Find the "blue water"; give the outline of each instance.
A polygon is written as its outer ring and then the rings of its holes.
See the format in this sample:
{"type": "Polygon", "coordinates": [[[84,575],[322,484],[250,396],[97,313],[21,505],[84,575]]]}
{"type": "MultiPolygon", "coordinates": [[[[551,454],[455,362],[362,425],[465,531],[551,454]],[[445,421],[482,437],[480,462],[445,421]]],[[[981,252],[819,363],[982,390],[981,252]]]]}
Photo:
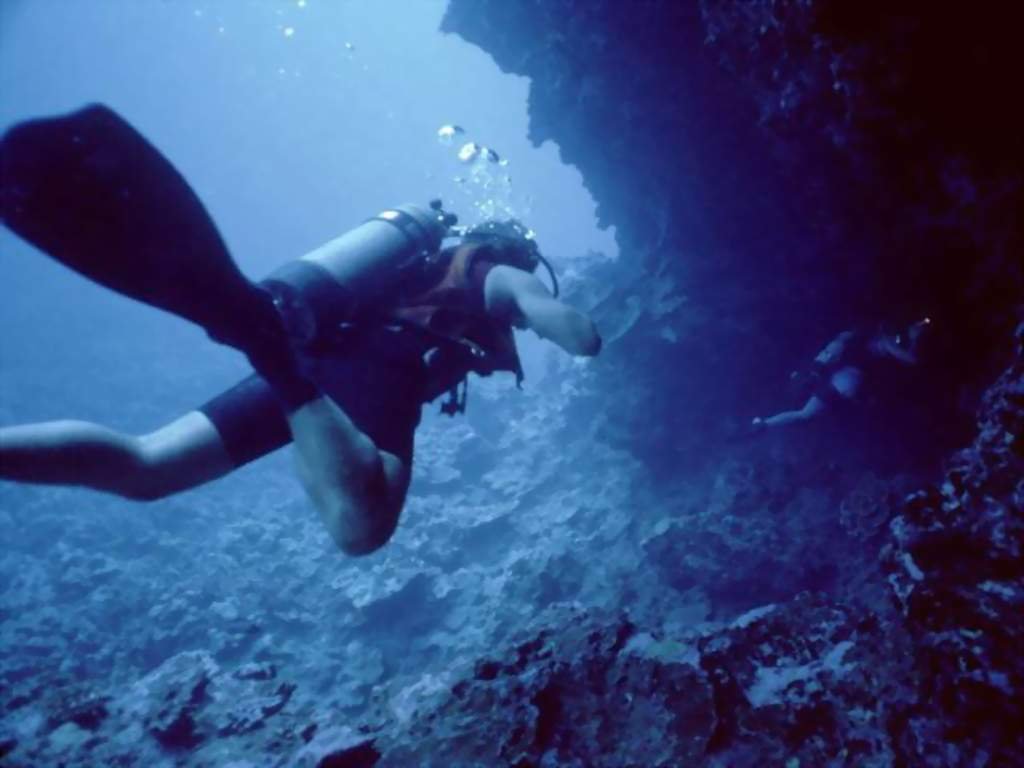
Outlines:
{"type": "MultiPolygon", "coordinates": [[[[337,2],[273,3],[55,3],[9,2],[0,9],[0,124],[71,109],[93,101],[104,101],[125,116],[170,158],[199,193],[244,271],[257,278],[388,206],[440,197],[467,222],[480,219],[479,207],[495,197],[530,223],[547,253],[564,265],[593,249],[614,251],[611,234],[595,229],[592,204],[576,171],[560,164],[554,145],[534,149],[527,140],[526,79],[502,75],[483,52],[437,30],[444,2],[337,2]],[[509,165],[493,169],[493,189],[453,179],[470,175],[456,157],[461,141],[473,140],[495,148],[509,165]],[[448,147],[438,141],[437,130],[449,122],[465,127],[468,133],[448,147]]],[[[6,387],[40,387],[51,359],[76,354],[86,334],[97,344],[100,326],[117,326],[119,337],[104,332],[105,342],[123,348],[125,355],[105,362],[103,369],[139,364],[132,341],[170,353],[177,338],[188,344],[189,368],[219,365],[228,355],[171,321],[113,296],[46,262],[6,233],[0,234],[10,298],[0,310],[0,323],[19,328],[18,340],[3,339],[6,387]]],[[[9,396],[2,400],[4,421],[40,417],[46,406],[19,394],[15,411],[9,396]]],[[[79,391],[92,389],[85,371],[77,366],[79,391]]],[[[220,385],[215,378],[200,390],[220,385]]]]}
{"type": "MultiPolygon", "coordinates": [[[[526,80],[501,74],[486,54],[437,30],[445,5],[441,0],[394,0],[258,2],[9,2],[0,4],[0,127],[102,101],[126,117],[180,169],[207,207],[244,272],[256,279],[389,206],[439,197],[468,224],[493,212],[518,215],[534,229],[543,249],[561,270],[587,262],[594,250],[614,255],[613,233],[596,229],[593,203],[576,171],[561,164],[556,146],[533,147],[527,139],[526,80]],[[491,146],[504,161],[474,170],[456,158],[463,141],[491,146]],[[450,144],[439,140],[438,129],[456,123],[467,131],[450,144]]],[[[108,690],[137,679],[182,650],[209,649],[222,661],[264,658],[287,659],[311,688],[334,685],[332,699],[360,704],[368,685],[401,669],[407,634],[425,631],[402,602],[358,613],[360,589],[416,595],[425,563],[412,557],[420,529],[367,565],[346,563],[336,554],[294,479],[287,450],[210,485],[155,504],[139,504],[84,490],[0,484],[0,520],[6,541],[0,559],[0,624],[5,688],[33,693],[0,727],[0,737],[31,738],[69,690],[108,690]]],[[[134,434],[153,430],[222,391],[248,372],[240,354],[210,342],[198,328],[107,291],[62,268],[4,230],[0,235],[5,290],[0,316],[0,425],[66,418],[91,420],[134,434]]],[[[467,426],[430,424],[455,431],[452,444],[430,437],[434,458],[424,461],[409,505],[427,522],[436,498],[415,490],[456,469],[467,426]]],[[[526,371],[537,379],[549,360],[536,341],[523,338],[526,371]]]]}

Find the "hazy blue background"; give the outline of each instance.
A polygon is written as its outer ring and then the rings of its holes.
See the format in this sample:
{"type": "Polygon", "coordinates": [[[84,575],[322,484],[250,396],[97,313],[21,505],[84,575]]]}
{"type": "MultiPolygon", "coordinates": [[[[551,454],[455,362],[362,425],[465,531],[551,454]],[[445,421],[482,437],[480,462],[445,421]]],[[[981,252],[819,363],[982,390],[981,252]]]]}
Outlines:
{"type": "MultiPolygon", "coordinates": [[[[455,157],[461,140],[476,140],[496,149],[510,164],[490,167],[500,203],[513,208],[534,228],[545,251],[562,266],[592,249],[614,251],[611,234],[595,230],[592,202],[575,170],[560,165],[554,145],[532,148],[526,140],[526,79],[502,75],[486,54],[436,30],[446,3],[441,0],[366,0],[206,3],[109,0],[82,2],[8,0],[0,5],[0,124],[73,109],[91,101],[105,101],[136,126],[173,161],[199,193],[245,272],[257,278],[387,206],[439,196],[467,222],[478,218],[474,204],[485,203],[490,193],[478,184],[453,182],[469,173],[455,157]],[[437,128],[455,122],[469,132],[450,147],[438,142],[437,128]],[[512,186],[499,184],[508,173],[512,186]]],[[[200,331],[102,290],[46,260],[4,231],[0,236],[7,290],[0,306],[1,423],[70,416],[109,420],[111,397],[125,403],[120,428],[149,429],[177,413],[145,408],[146,393],[118,387],[117,371],[147,365],[154,356],[162,357],[165,380],[153,381],[181,409],[189,409],[234,380],[244,370],[237,354],[207,342],[200,331]]],[[[531,349],[526,363],[536,365],[537,352],[531,349]]]]}
{"type": "MultiPolygon", "coordinates": [[[[136,680],[183,651],[207,651],[225,664],[258,659],[281,665],[303,690],[290,707],[302,718],[336,716],[341,723],[362,710],[372,689],[405,674],[414,680],[475,656],[516,625],[503,612],[523,592],[546,587],[529,573],[543,569],[550,553],[524,560],[508,542],[548,542],[567,494],[592,492],[574,477],[553,477],[560,447],[550,440],[565,416],[544,396],[548,349],[526,337],[527,390],[491,409],[499,385],[514,393],[513,377],[478,388],[467,419],[427,418],[421,430],[414,483],[402,525],[391,545],[367,560],[339,556],[292,473],[287,450],[276,453],[202,488],[146,505],[70,487],[0,484],[0,733],[0,742],[12,734],[32,749],[44,742],[53,718],[79,691],[99,695],[136,680]],[[522,501],[534,485],[550,493],[555,486],[569,488],[546,505],[522,501]],[[473,422],[493,435],[489,442],[474,432],[473,422]],[[465,568],[497,570],[484,578],[465,568]]],[[[595,249],[614,254],[613,234],[595,229],[594,206],[576,171],[560,164],[556,146],[532,147],[527,140],[526,80],[501,74],[483,52],[437,31],[446,4],[439,0],[220,2],[0,0],[0,126],[101,101],[120,112],[170,158],[204,201],[245,273],[256,279],[389,206],[438,197],[470,224],[490,201],[523,217],[563,275],[589,262],[595,249]],[[484,142],[509,161],[477,175],[455,157],[462,141],[484,142]],[[468,132],[451,146],[439,142],[437,129],[452,122],[468,132]]],[[[0,234],[4,287],[0,308],[0,425],[66,418],[84,419],[136,434],[156,429],[232,385],[248,371],[239,353],[213,343],[195,326],[116,295],[64,269],[3,230],[0,234]]],[[[598,485],[609,507],[623,507],[628,483],[606,467],[619,460],[606,451],[598,485]]],[[[591,514],[614,521],[599,503],[591,514]]],[[[73,764],[99,764],[90,755],[73,764]]],[[[26,763],[55,764],[54,756],[26,763]]]]}

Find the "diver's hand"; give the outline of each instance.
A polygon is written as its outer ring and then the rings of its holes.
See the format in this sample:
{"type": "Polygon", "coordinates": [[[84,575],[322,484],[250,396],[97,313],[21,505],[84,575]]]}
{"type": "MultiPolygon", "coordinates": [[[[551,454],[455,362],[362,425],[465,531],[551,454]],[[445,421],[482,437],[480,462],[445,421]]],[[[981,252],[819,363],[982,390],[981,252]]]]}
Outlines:
{"type": "Polygon", "coordinates": [[[765,431],[767,425],[763,419],[759,417],[755,417],[749,423],[745,424],[741,422],[732,426],[729,431],[727,441],[731,443],[744,443],[754,437],[759,435],[765,431]]]}

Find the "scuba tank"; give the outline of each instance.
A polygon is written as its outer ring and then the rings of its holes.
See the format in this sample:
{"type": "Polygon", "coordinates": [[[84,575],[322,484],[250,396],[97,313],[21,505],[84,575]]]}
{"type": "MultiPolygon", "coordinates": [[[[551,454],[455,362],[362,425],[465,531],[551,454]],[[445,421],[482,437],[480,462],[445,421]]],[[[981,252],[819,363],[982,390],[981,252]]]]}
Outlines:
{"type": "Polygon", "coordinates": [[[432,200],[427,208],[409,204],[386,210],[355,228],[276,270],[260,283],[272,294],[291,338],[301,344],[311,343],[325,331],[351,320],[363,311],[417,292],[430,278],[442,242],[458,219],[455,215],[444,212],[440,200],[432,200]]]}

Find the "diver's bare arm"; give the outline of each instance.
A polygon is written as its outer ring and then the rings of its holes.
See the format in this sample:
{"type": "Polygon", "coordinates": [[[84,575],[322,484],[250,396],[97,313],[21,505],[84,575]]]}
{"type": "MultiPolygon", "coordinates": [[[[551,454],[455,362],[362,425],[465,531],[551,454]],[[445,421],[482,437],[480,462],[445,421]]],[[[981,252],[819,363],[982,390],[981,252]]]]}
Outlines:
{"type": "Polygon", "coordinates": [[[788,425],[794,423],[809,421],[822,413],[826,408],[825,402],[820,398],[812,395],[801,409],[783,412],[767,418],[763,419],[764,425],[768,427],[776,427],[788,425]]]}
{"type": "Polygon", "coordinates": [[[837,361],[842,357],[847,345],[854,336],[853,331],[843,331],[820,351],[813,361],[822,366],[826,366],[837,361]]]}
{"type": "Polygon", "coordinates": [[[887,357],[900,363],[907,366],[912,366],[917,364],[918,360],[916,355],[913,350],[905,349],[887,339],[885,339],[876,345],[876,349],[881,356],[887,357]]]}
{"type": "Polygon", "coordinates": [[[230,472],[233,467],[216,430],[204,414],[194,411],[156,431],[142,436],[127,435],[93,423],[67,420],[0,428],[0,478],[29,483],[82,486],[138,500],[152,500],[205,483],[230,472]]]}
{"type": "Polygon", "coordinates": [[[601,348],[601,338],[592,320],[584,314],[553,297],[544,284],[535,276],[525,271],[504,265],[492,267],[484,284],[485,303],[488,313],[496,317],[520,320],[542,338],[550,340],[571,354],[589,356],[597,355],[601,348]]]}

